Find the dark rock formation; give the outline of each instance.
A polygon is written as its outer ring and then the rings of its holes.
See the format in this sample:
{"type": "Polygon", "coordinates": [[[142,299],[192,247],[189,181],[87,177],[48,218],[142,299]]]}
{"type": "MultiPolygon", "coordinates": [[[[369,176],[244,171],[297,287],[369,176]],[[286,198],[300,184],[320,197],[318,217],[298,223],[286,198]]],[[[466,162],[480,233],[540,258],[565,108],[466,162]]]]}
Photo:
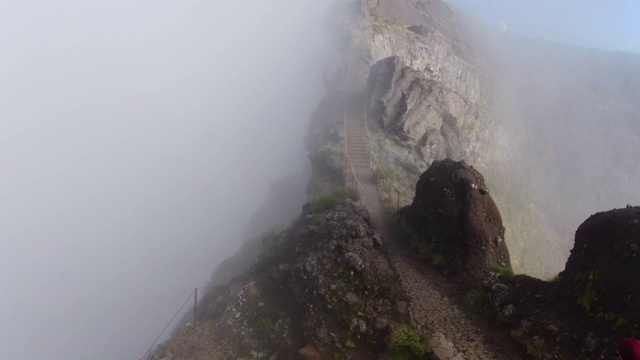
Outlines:
{"type": "Polygon", "coordinates": [[[301,237],[294,250],[299,256],[292,272],[291,290],[299,301],[306,309],[304,327],[306,338],[310,340],[316,349],[327,358],[334,358],[345,349],[359,347],[363,341],[383,346],[385,336],[389,334],[390,324],[397,323],[401,315],[398,311],[398,303],[401,295],[398,288],[392,286],[395,282],[392,269],[383,255],[381,238],[372,231],[368,223],[368,214],[364,208],[352,205],[343,204],[325,215],[317,215],[323,221],[307,235],[301,237]]]}
{"type": "Polygon", "coordinates": [[[499,211],[490,196],[481,174],[472,167],[463,162],[457,162],[446,159],[434,162],[420,178],[416,187],[416,195],[412,204],[408,207],[402,210],[402,217],[413,232],[430,252],[443,256],[448,266],[465,273],[475,280],[480,280],[497,266],[510,269],[510,260],[508,250],[504,241],[504,229],[499,211]]]}
{"type": "Polygon", "coordinates": [[[396,283],[394,274],[382,251],[382,238],[371,229],[369,215],[365,208],[344,201],[331,210],[320,213],[308,204],[293,227],[279,234],[272,234],[263,239],[263,250],[250,271],[223,286],[216,286],[201,299],[198,331],[194,333],[191,323],[184,325],[169,342],[162,345],[150,359],[192,359],[196,358],[229,359],[241,358],[250,359],[329,359],[340,358],[351,359],[378,358],[389,350],[388,336],[408,323],[407,301],[396,283]]]}
{"type": "Polygon", "coordinates": [[[504,324],[511,329],[512,338],[522,344],[534,359],[616,359],[615,351],[617,344],[623,337],[640,337],[640,207],[628,207],[595,214],[582,223],[576,232],[574,247],[563,271],[554,281],[545,281],[522,275],[511,278],[501,278],[502,285],[491,282],[486,288],[490,308],[504,324]]]}
{"type": "Polygon", "coordinates": [[[588,218],[576,231],[575,244],[564,270],[560,275],[563,280],[572,283],[575,296],[579,304],[590,314],[609,318],[616,326],[621,328],[640,323],[640,207],[629,207],[598,213],[588,218]]]}

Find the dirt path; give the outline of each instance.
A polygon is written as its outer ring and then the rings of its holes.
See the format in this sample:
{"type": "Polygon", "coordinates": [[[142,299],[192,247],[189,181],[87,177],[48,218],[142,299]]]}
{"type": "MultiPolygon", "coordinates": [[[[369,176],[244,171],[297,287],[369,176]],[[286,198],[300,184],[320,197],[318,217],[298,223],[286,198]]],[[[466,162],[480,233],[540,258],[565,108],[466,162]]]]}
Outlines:
{"type": "Polygon", "coordinates": [[[439,359],[471,360],[496,359],[519,359],[513,353],[487,343],[480,330],[468,316],[452,301],[436,288],[436,282],[431,281],[412,260],[401,253],[394,241],[394,229],[389,219],[387,210],[383,207],[374,176],[366,126],[365,128],[363,93],[364,86],[362,53],[361,46],[356,39],[352,45],[348,61],[346,102],[345,107],[345,136],[348,157],[356,179],[351,183],[357,183],[361,196],[364,190],[364,205],[370,213],[374,224],[385,240],[386,249],[400,281],[410,301],[409,307],[412,320],[428,339],[432,349],[439,359]]]}

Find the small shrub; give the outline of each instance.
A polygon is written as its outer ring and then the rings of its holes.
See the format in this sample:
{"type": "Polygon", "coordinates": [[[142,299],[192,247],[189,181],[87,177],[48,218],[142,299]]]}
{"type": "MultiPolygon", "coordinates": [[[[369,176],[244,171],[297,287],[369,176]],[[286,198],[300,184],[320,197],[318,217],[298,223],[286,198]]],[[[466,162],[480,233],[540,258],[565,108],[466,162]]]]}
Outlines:
{"type": "Polygon", "coordinates": [[[347,190],[346,188],[346,197],[351,200],[356,201],[360,200],[360,194],[356,189],[352,188],[348,188],[347,190]]]}
{"type": "Polygon", "coordinates": [[[578,300],[577,302],[587,313],[591,313],[591,310],[593,306],[597,299],[595,292],[590,288],[588,288],[584,293],[578,300]]]}
{"type": "Polygon", "coordinates": [[[277,244],[272,244],[264,249],[258,257],[255,262],[253,268],[255,272],[259,273],[263,273],[275,269],[278,265],[286,260],[286,253],[285,249],[281,246],[277,244]]]}
{"type": "Polygon", "coordinates": [[[613,328],[614,332],[616,330],[627,328],[629,326],[629,322],[623,317],[619,317],[615,323],[613,328]]]}
{"type": "Polygon", "coordinates": [[[483,286],[480,286],[475,289],[470,291],[465,298],[465,304],[470,311],[476,314],[488,314],[491,310],[491,306],[489,302],[489,297],[483,286]]]}
{"type": "Polygon", "coordinates": [[[504,276],[509,279],[514,277],[515,275],[513,271],[509,268],[500,265],[496,265],[492,268],[492,272],[496,273],[500,275],[504,276]]]}
{"type": "MultiPolygon", "coordinates": [[[[602,315],[605,321],[610,322],[612,322],[618,318],[618,315],[614,313],[610,312],[602,315]]],[[[600,314],[602,314],[601,312],[600,314]]]]}
{"type": "Polygon", "coordinates": [[[431,258],[431,262],[433,266],[440,267],[445,267],[447,264],[446,258],[443,255],[439,254],[433,254],[433,256],[431,258]]]}
{"type": "Polygon", "coordinates": [[[496,314],[496,323],[501,325],[505,325],[509,323],[509,319],[505,314],[503,311],[498,311],[496,314]]]}
{"type": "Polygon", "coordinates": [[[381,166],[377,167],[375,172],[376,180],[381,181],[385,181],[386,183],[386,187],[388,187],[388,181],[391,180],[392,182],[396,182],[397,178],[397,172],[394,168],[385,166],[383,165],[379,165],[381,166]]]}
{"type": "Polygon", "coordinates": [[[343,188],[337,188],[334,192],[327,194],[320,195],[316,196],[311,199],[311,206],[313,214],[321,214],[331,210],[341,202],[350,199],[354,200],[354,192],[347,190],[343,188]]]}
{"type": "Polygon", "coordinates": [[[419,333],[409,326],[403,326],[396,331],[391,335],[389,347],[390,349],[390,359],[403,359],[407,360],[414,359],[421,359],[427,354],[428,350],[424,344],[419,333]]]}

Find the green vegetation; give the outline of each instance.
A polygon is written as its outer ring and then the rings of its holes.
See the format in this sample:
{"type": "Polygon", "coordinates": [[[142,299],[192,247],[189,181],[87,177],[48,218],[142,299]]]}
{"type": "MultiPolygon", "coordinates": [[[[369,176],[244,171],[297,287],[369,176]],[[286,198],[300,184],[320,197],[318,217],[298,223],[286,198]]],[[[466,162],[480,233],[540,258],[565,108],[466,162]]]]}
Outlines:
{"type": "Polygon", "coordinates": [[[629,334],[635,334],[637,329],[639,328],[637,324],[631,324],[626,318],[619,314],[613,312],[609,312],[605,313],[601,312],[594,317],[597,319],[612,324],[612,330],[617,331],[621,330],[629,334]]]}
{"type": "Polygon", "coordinates": [[[476,314],[483,315],[487,315],[492,313],[492,308],[489,302],[489,297],[486,291],[483,286],[480,286],[475,289],[470,291],[465,298],[465,304],[468,309],[472,312],[476,314]]]}
{"type": "Polygon", "coordinates": [[[325,161],[329,160],[331,158],[337,158],[341,159],[344,158],[344,151],[342,148],[330,146],[324,146],[317,151],[317,154],[319,158],[324,160],[325,161]]]}
{"type": "Polygon", "coordinates": [[[491,271],[495,273],[503,276],[510,279],[514,277],[515,275],[513,271],[510,268],[504,267],[500,265],[495,265],[492,269],[491,271]]]}
{"type": "Polygon", "coordinates": [[[274,269],[281,263],[286,260],[286,252],[284,248],[280,246],[276,245],[271,245],[263,250],[263,251],[257,258],[253,268],[257,273],[262,273],[270,271],[274,269]]]}
{"type": "Polygon", "coordinates": [[[339,188],[330,193],[316,196],[311,199],[311,206],[313,214],[320,214],[325,213],[331,210],[340,203],[348,199],[357,200],[356,194],[352,191],[348,190],[344,188],[339,188]]]}
{"type": "Polygon", "coordinates": [[[279,233],[272,230],[262,235],[262,242],[263,248],[253,265],[253,270],[258,273],[264,273],[273,270],[281,263],[285,261],[287,257],[286,250],[278,241],[284,236],[284,233],[279,233]]]}
{"type": "Polygon", "coordinates": [[[613,330],[615,331],[615,330],[627,328],[629,326],[629,322],[623,317],[619,317],[614,324],[613,330]]]}
{"type": "Polygon", "coordinates": [[[597,300],[597,297],[594,291],[589,287],[578,300],[577,302],[586,312],[590,314],[594,304],[597,300]]]}
{"type": "Polygon", "coordinates": [[[389,359],[402,360],[421,359],[428,353],[428,349],[423,342],[418,332],[408,325],[405,325],[394,332],[390,337],[389,344],[390,354],[389,359]]]}
{"type": "Polygon", "coordinates": [[[437,253],[432,255],[431,260],[432,265],[436,267],[442,267],[446,266],[447,263],[446,258],[442,255],[437,253]]]}
{"type": "Polygon", "coordinates": [[[451,271],[456,272],[457,268],[455,260],[447,257],[438,250],[435,245],[435,235],[428,233],[426,239],[421,237],[416,234],[403,222],[402,229],[404,238],[415,252],[419,258],[429,263],[435,267],[446,273],[451,271]]]}
{"type": "Polygon", "coordinates": [[[397,182],[397,178],[398,176],[397,172],[394,168],[385,166],[384,165],[380,165],[376,168],[375,175],[378,182],[385,181],[389,182],[389,178],[392,182],[397,182]]]}

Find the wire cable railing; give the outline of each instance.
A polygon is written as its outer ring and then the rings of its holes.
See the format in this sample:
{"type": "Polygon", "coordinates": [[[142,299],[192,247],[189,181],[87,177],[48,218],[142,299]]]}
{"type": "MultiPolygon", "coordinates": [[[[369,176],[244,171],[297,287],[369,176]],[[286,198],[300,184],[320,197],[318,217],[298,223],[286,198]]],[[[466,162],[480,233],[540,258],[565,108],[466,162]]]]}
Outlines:
{"type": "Polygon", "coordinates": [[[216,286],[212,285],[210,286],[196,287],[189,295],[182,305],[173,316],[167,323],[163,329],[159,334],[145,353],[139,360],[145,360],[147,356],[151,353],[154,347],[158,342],[162,336],[173,322],[176,318],[182,311],[192,297],[194,297],[193,310],[193,316],[194,320],[193,325],[194,332],[197,328],[198,300],[198,290],[209,289],[216,286]]]}
{"type": "Polygon", "coordinates": [[[177,312],[176,312],[163,329],[146,352],[145,353],[140,359],[140,360],[144,360],[149,353],[153,350],[153,348],[157,343],[164,333],[175,319],[182,311],[196,291],[194,289],[189,295],[177,312]]]}

